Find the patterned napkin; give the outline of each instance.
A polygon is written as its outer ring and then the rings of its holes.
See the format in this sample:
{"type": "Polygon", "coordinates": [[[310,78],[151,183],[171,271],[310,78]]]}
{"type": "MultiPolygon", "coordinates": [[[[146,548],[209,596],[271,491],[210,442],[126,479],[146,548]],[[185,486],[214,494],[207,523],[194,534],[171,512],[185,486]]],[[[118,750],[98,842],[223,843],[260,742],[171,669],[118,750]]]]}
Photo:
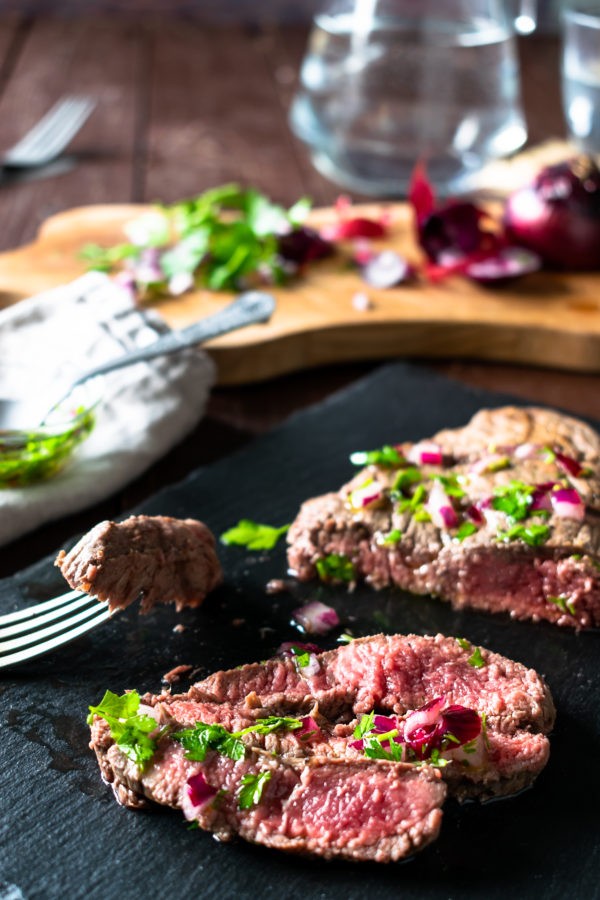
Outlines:
{"type": "MultiPolygon", "coordinates": [[[[0,546],[46,523],[101,501],[138,476],[192,430],[202,416],[215,375],[214,364],[204,352],[194,349],[125,368],[103,376],[102,397],[96,412],[96,425],[90,436],[82,443],[65,469],[50,480],[20,488],[0,489],[0,546]]],[[[73,282],[0,311],[0,363],[26,362],[28,380],[44,385],[65,360],[81,370],[155,341],[168,327],[156,312],[135,307],[128,294],[103,275],[92,272],[73,282]]]]}

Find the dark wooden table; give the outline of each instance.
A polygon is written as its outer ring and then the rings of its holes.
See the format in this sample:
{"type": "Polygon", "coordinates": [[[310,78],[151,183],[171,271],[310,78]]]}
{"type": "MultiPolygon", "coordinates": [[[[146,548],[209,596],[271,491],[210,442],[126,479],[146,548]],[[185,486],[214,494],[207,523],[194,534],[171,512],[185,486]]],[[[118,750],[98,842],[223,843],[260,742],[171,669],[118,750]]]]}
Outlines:
{"type": "MultiPolygon", "coordinates": [[[[319,205],[332,203],[340,190],[315,172],[303,147],[293,138],[287,124],[287,113],[306,39],[306,30],[295,26],[209,28],[190,19],[167,17],[137,21],[116,17],[110,19],[26,18],[16,16],[0,20],[0,148],[11,146],[63,93],[82,92],[98,98],[98,108],[73,145],[80,164],[67,175],[0,189],[0,250],[31,240],[44,219],[62,209],[96,202],[172,201],[231,180],[255,186],[285,204],[307,193],[319,205]]],[[[375,364],[360,363],[302,372],[265,383],[214,391],[204,420],[188,438],[125,490],[86,511],[41,528],[0,551],[0,576],[8,575],[52,551],[65,539],[107,517],[116,517],[164,485],[177,480],[196,467],[219,458],[273,426],[294,411],[311,404],[371,370],[375,364]]],[[[439,370],[471,384],[507,391],[529,400],[549,403],[600,419],[600,395],[596,376],[458,361],[432,364],[439,370]]],[[[564,135],[560,104],[557,39],[538,35],[520,43],[524,99],[531,143],[564,135]]]]}

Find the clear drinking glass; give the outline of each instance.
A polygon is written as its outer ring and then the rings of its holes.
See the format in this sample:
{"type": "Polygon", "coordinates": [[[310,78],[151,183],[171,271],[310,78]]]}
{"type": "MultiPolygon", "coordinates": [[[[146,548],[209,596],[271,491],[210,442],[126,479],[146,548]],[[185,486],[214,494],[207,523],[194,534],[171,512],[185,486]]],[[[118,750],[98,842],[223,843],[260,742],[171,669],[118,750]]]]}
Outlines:
{"type": "Polygon", "coordinates": [[[511,154],[526,141],[526,128],[521,107],[519,73],[513,25],[501,0],[329,0],[316,16],[300,75],[300,87],[289,114],[293,131],[310,147],[315,166],[335,183],[372,196],[404,196],[416,160],[425,160],[430,177],[441,195],[468,190],[473,177],[487,161],[511,154]]]}
{"type": "Polygon", "coordinates": [[[563,31],[562,75],[563,105],[570,137],[580,150],[590,153],[600,153],[600,0],[593,2],[574,2],[564,7],[562,17],[563,31]]]}

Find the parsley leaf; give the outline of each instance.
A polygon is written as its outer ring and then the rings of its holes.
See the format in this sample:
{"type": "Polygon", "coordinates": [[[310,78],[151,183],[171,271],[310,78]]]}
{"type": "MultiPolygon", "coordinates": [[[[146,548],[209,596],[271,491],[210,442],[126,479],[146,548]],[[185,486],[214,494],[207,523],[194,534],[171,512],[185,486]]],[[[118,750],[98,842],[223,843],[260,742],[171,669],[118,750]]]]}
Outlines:
{"type": "Polygon", "coordinates": [[[506,531],[499,531],[497,535],[497,539],[506,542],[513,540],[521,540],[530,546],[538,546],[546,542],[550,536],[551,530],[549,526],[544,524],[533,524],[528,526],[520,525],[514,525],[506,531]]]}
{"type": "Polygon", "coordinates": [[[530,509],[532,501],[532,496],[535,488],[522,482],[513,480],[506,485],[497,486],[494,490],[494,497],[492,501],[492,507],[496,510],[504,512],[512,523],[525,519],[530,515],[530,509]]]}
{"type": "Polygon", "coordinates": [[[465,521],[461,523],[458,529],[454,535],[455,539],[461,542],[470,536],[478,531],[477,527],[473,522],[465,521]]]}
{"type": "Polygon", "coordinates": [[[150,737],[151,732],[157,732],[158,726],[156,720],[150,715],[138,713],[141,698],[135,690],[120,696],[110,691],[106,691],[104,697],[98,705],[89,707],[90,711],[87,721],[91,725],[95,715],[104,719],[109,726],[111,736],[121,751],[142,769],[153,757],[157,748],[158,737],[150,737]]]}
{"type": "Polygon", "coordinates": [[[362,715],[360,720],[354,730],[353,735],[354,739],[361,739],[373,729],[374,724],[375,712],[373,711],[369,713],[362,715]]]}
{"type": "Polygon", "coordinates": [[[270,550],[276,545],[280,537],[289,531],[290,524],[278,527],[260,524],[248,519],[242,519],[234,526],[221,535],[221,541],[227,545],[233,544],[246,547],[250,550],[270,550]]]}
{"type": "Polygon", "coordinates": [[[389,749],[384,748],[379,737],[371,735],[364,739],[364,754],[367,758],[376,759],[381,759],[398,762],[402,761],[403,753],[403,745],[392,740],[389,741],[389,749]]]}
{"type": "Polygon", "coordinates": [[[457,641],[459,645],[462,649],[466,651],[470,651],[471,649],[471,645],[469,641],[467,639],[463,638],[456,638],[457,641]]]}
{"type": "Polygon", "coordinates": [[[249,809],[259,804],[265,787],[272,777],[272,772],[267,770],[257,774],[248,773],[241,778],[238,796],[238,805],[239,809],[249,809]]]}
{"type": "Polygon", "coordinates": [[[240,731],[235,733],[235,736],[240,736],[252,733],[266,735],[278,730],[292,731],[303,727],[300,719],[292,717],[270,716],[262,719],[258,719],[256,723],[240,731]]]}
{"type": "Polygon", "coordinates": [[[380,535],[376,541],[379,546],[385,546],[396,545],[402,538],[402,531],[398,529],[394,529],[389,532],[385,534],[380,535]]]}
{"type": "MultiPolygon", "coordinates": [[[[423,476],[421,471],[417,468],[411,466],[399,472],[396,477],[392,487],[392,491],[404,495],[409,487],[422,481],[423,476]]],[[[395,496],[392,492],[393,499],[400,499],[399,496],[395,496]]]]}
{"type": "Polygon", "coordinates": [[[575,606],[572,598],[568,598],[563,595],[551,596],[546,597],[547,601],[555,605],[563,612],[571,615],[575,615],[575,606]]]}
{"type": "Polygon", "coordinates": [[[389,445],[384,445],[382,448],[369,451],[359,451],[355,452],[350,455],[350,461],[356,466],[375,465],[388,468],[401,466],[406,464],[406,460],[401,453],[396,447],[389,445]]]}
{"type": "Polygon", "coordinates": [[[486,663],[483,657],[481,652],[481,648],[475,647],[471,656],[469,657],[468,662],[469,665],[476,668],[481,668],[486,666],[486,663]]]}
{"type": "Polygon", "coordinates": [[[220,754],[237,761],[244,759],[246,750],[244,743],[237,737],[219,724],[209,724],[198,722],[192,727],[173,734],[173,738],[180,742],[184,748],[186,758],[195,761],[204,761],[208,751],[213,750],[220,754]]]}
{"type": "Polygon", "coordinates": [[[443,486],[446,494],[451,497],[462,498],[466,496],[465,490],[461,486],[457,475],[434,475],[432,480],[440,482],[443,486]]]}
{"type": "Polygon", "coordinates": [[[332,553],[320,559],[316,560],[315,564],[319,577],[323,581],[337,581],[350,582],[354,580],[356,574],[354,564],[343,554],[332,553]]]}

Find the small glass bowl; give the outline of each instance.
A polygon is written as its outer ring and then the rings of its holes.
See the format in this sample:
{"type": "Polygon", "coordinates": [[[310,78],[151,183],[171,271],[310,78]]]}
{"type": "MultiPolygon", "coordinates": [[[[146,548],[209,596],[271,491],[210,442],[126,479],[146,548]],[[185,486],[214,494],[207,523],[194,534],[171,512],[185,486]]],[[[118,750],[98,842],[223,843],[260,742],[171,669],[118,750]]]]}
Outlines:
{"type": "MultiPolygon", "coordinates": [[[[60,472],[71,458],[76,448],[89,436],[96,422],[95,412],[100,399],[99,385],[96,380],[77,386],[69,396],[58,404],[48,415],[32,416],[31,426],[27,427],[25,423],[19,423],[19,427],[0,428],[0,489],[25,486],[45,480],[60,472]],[[43,424],[38,424],[43,417],[43,424]]],[[[8,393],[10,401],[20,402],[19,394],[13,391],[8,393]]]]}

